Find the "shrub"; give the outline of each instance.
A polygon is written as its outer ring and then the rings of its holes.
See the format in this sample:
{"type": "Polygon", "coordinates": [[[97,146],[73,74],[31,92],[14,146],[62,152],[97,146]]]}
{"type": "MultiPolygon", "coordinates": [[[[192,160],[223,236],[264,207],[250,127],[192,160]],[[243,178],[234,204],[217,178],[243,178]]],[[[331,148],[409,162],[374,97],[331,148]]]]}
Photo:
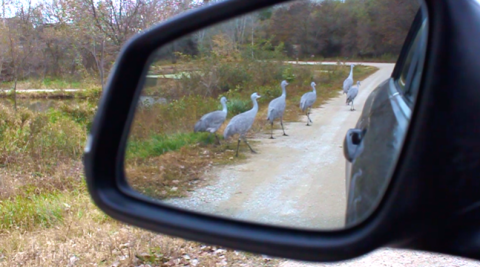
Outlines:
{"type": "Polygon", "coordinates": [[[261,86],[258,91],[258,92],[261,96],[261,97],[258,101],[260,102],[258,103],[268,102],[274,98],[280,96],[282,92],[281,89],[280,85],[276,85],[278,86],[261,86]]]}
{"type": "Polygon", "coordinates": [[[290,83],[294,81],[295,77],[295,75],[293,71],[293,67],[290,65],[283,69],[282,75],[282,79],[286,80],[290,83]]]}
{"type": "Polygon", "coordinates": [[[241,86],[245,83],[251,82],[253,73],[249,72],[248,64],[234,63],[223,63],[218,67],[219,87],[223,92],[225,92],[237,86],[241,86]]]}
{"type": "Polygon", "coordinates": [[[236,99],[232,99],[227,103],[227,107],[229,115],[233,116],[246,111],[252,108],[252,104],[251,100],[236,99]]]}
{"type": "MultiPolygon", "coordinates": [[[[76,103],[70,103],[68,104],[64,103],[58,107],[58,111],[64,116],[71,118],[74,121],[80,124],[87,124],[91,122],[97,110],[97,106],[92,104],[88,102],[83,102],[78,104],[76,103]]],[[[54,110],[50,110],[50,112],[55,112],[54,110]]]]}
{"type": "Polygon", "coordinates": [[[26,170],[30,169],[34,171],[48,172],[61,160],[73,159],[77,160],[81,157],[86,137],[86,130],[85,123],[81,122],[76,122],[71,118],[62,114],[57,112],[43,113],[34,113],[24,108],[19,108],[16,113],[5,107],[0,106],[0,164],[8,167],[13,164],[19,164],[26,170]]]}
{"type": "Polygon", "coordinates": [[[283,73],[286,66],[282,62],[278,61],[254,61],[251,66],[251,71],[255,74],[253,78],[253,86],[263,86],[275,84],[280,84],[280,82],[283,78],[283,73]]]}

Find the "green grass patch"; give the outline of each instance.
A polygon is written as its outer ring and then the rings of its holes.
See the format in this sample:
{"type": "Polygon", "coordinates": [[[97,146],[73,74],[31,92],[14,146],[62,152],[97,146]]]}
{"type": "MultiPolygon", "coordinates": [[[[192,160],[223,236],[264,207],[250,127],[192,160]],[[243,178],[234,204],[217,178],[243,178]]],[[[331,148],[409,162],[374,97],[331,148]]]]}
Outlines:
{"type": "Polygon", "coordinates": [[[215,142],[215,138],[212,134],[209,139],[208,133],[175,133],[177,134],[166,135],[162,134],[154,135],[149,139],[141,141],[129,141],[128,144],[127,154],[127,158],[146,158],[150,157],[159,156],[167,152],[171,151],[175,151],[185,146],[200,143],[210,144],[215,142]]]}
{"type": "Polygon", "coordinates": [[[65,197],[61,194],[55,193],[37,195],[33,194],[27,197],[17,197],[11,200],[4,200],[0,201],[0,230],[14,229],[18,227],[22,229],[31,229],[36,226],[40,226],[48,228],[62,222],[63,220],[64,211],[71,206],[65,202],[65,197]]]}
{"type": "Polygon", "coordinates": [[[42,81],[44,87],[61,88],[80,88],[81,84],[79,81],[68,81],[61,79],[47,78],[42,81]]]}
{"type": "Polygon", "coordinates": [[[18,229],[29,231],[40,228],[48,228],[57,227],[71,221],[71,215],[74,215],[78,220],[83,219],[88,211],[87,220],[92,220],[98,223],[103,223],[111,219],[105,214],[97,210],[94,212],[88,210],[86,205],[90,203],[91,199],[87,192],[87,186],[85,180],[80,181],[75,181],[71,182],[73,187],[69,191],[55,189],[51,191],[46,191],[39,193],[38,187],[32,184],[22,186],[22,194],[7,198],[0,199],[0,233],[18,229]]]}

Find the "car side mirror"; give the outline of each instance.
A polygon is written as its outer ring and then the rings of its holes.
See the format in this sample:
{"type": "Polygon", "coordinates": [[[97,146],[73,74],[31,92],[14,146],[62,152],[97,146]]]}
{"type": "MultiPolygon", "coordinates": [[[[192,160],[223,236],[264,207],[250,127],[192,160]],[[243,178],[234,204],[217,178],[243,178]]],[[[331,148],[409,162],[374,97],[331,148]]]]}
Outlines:
{"type": "MultiPolygon", "coordinates": [[[[454,236],[466,215],[479,214],[476,205],[480,183],[471,179],[479,170],[469,149],[479,143],[476,129],[480,129],[480,121],[476,119],[480,105],[466,105],[478,97],[479,76],[467,70],[478,68],[480,40],[473,38],[480,28],[480,9],[475,1],[442,0],[421,2],[395,67],[383,69],[388,81],[352,83],[342,81],[353,74],[368,76],[375,66],[359,62],[317,64],[307,61],[299,71],[293,67],[306,44],[296,29],[288,32],[297,43],[284,44],[281,40],[267,39],[274,32],[266,21],[282,11],[286,18],[276,22],[301,21],[306,11],[325,5],[347,5],[351,2],[305,2],[313,8],[303,10],[298,2],[274,6],[286,2],[281,0],[230,0],[209,5],[177,16],[134,37],[125,45],[111,73],[86,145],[84,161],[89,191],[96,205],[113,218],[148,230],[252,252],[309,261],[335,261],[353,258],[385,245],[436,251],[477,258],[478,254],[441,242],[438,234],[448,229],[454,236]],[[204,169],[191,170],[184,162],[200,159],[209,166],[218,163],[206,159],[222,155],[224,161],[238,163],[257,150],[258,141],[250,142],[248,130],[257,127],[264,137],[295,138],[284,126],[284,114],[301,115],[308,125],[317,123],[309,112],[313,95],[335,94],[324,90],[329,81],[345,93],[336,107],[343,108],[336,118],[340,121],[348,114],[357,114],[358,123],[330,129],[330,135],[336,134],[342,139],[350,127],[344,143],[327,144],[337,154],[345,154],[347,161],[347,178],[336,176],[335,187],[343,193],[321,191],[323,184],[295,179],[287,175],[271,183],[269,188],[278,189],[276,196],[287,194],[291,188],[303,187],[303,192],[338,196],[336,212],[342,216],[320,216],[312,209],[312,218],[296,218],[295,211],[327,200],[323,198],[288,208],[299,195],[278,202],[278,209],[255,210],[255,217],[247,213],[262,204],[249,198],[237,198],[241,213],[228,208],[212,209],[221,197],[251,193],[257,188],[246,186],[234,192],[202,191],[204,196],[219,195],[211,201],[206,197],[194,203],[179,199],[205,181],[197,177],[204,169]],[[216,140],[213,134],[222,127],[224,138],[239,136],[224,147],[213,148],[216,140]],[[231,40],[247,35],[246,25],[252,25],[249,42],[232,44],[231,40]],[[242,19],[208,31],[207,27],[243,15],[242,19]],[[264,27],[265,36],[259,42],[253,33],[254,27],[264,27]],[[206,114],[218,108],[219,114],[209,116],[208,122],[222,121],[219,125],[206,125],[206,114]],[[383,154],[370,149],[375,143],[391,149],[383,154]],[[184,152],[180,156],[168,158],[165,153],[176,150],[184,152]],[[388,113],[392,118],[383,118],[380,124],[369,121],[388,113]],[[283,113],[290,108],[289,101],[295,101],[296,113],[283,113]],[[193,105],[185,99],[198,99],[202,105],[193,105]],[[202,69],[197,65],[206,60],[212,64],[202,69]],[[390,129],[393,141],[381,134],[390,129]],[[361,95],[362,88],[369,88],[373,93],[361,95]],[[256,123],[255,114],[262,115],[262,123],[256,123]],[[249,58],[248,64],[239,63],[241,57],[249,58]],[[203,96],[198,86],[211,91],[203,96]],[[451,136],[465,140],[452,143],[451,136]],[[176,120],[187,113],[189,120],[176,120]],[[451,162],[461,162],[460,168],[452,166],[451,162]],[[177,166],[174,171],[164,169],[171,165],[177,166]],[[165,135],[167,125],[174,128],[165,135]],[[309,65],[327,66],[308,69],[309,65]],[[198,44],[208,36],[209,42],[198,44]],[[361,112],[360,97],[365,104],[361,112]],[[280,122],[277,131],[272,125],[280,122]],[[188,145],[192,150],[180,150],[188,145]],[[252,71],[254,64],[262,65],[252,71]],[[285,98],[291,94],[296,100],[285,98]],[[254,16],[251,12],[261,10],[254,16]]],[[[306,130],[302,145],[291,141],[271,141],[306,151],[316,145],[305,138],[315,138],[316,130],[306,130]]],[[[263,156],[263,170],[272,170],[282,164],[263,156]]],[[[272,201],[272,192],[259,191],[257,200],[272,201]]],[[[312,172],[323,166],[310,164],[302,168],[312,172]]],[[[244,167],[245,177],[252,178],[252,168],[244,167]]],[[[339,49],[328,43],[321,50],[339,49]]],[[[293,172],[299,163],[283,168],[293,172]]],[[[459,236],[467,240],[469,236],[459,232],[459,236]]],[[[295,161],[296,154],[285,153],[295,161]]],[[[225,187],[232,188],[239,184],[231,183],[225,187]]]]}

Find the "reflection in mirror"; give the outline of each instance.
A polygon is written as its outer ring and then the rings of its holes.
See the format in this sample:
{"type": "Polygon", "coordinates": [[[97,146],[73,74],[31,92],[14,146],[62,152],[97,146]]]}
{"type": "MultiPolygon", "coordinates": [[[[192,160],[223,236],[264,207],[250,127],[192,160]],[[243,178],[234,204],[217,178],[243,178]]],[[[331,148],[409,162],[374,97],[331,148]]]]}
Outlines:
{"type": "Polygon", "coordinates": [[[236,18],[191,34],[157,50],[153,55],[129,135],[125,160],[127,181],[134,190],[163,203],[184,209],[246,221],[308,229],[340,229],[360,222],[371,214],[382,198],[397,160],[408,125],[414,98],[423,64],[426,40],[426,19],[420,15],[419,23],[413,23],[414,38],[408,38],[398,77],[390,77],[420,4],[416,0],[402,1],[314,1],[290,2],[236,18]]]}

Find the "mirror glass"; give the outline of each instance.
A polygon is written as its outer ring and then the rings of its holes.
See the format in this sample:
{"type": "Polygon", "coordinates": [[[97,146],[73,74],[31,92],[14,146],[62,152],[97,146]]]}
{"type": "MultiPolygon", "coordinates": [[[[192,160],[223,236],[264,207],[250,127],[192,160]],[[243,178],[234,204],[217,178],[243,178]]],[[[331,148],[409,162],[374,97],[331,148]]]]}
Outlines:
{"type": "Polygon", "coordinates": [[[188,210],[245,221],[298,228],[323,230],[344,228],[360,222],[371,214],[383,196],[396,163],[407,129],[422,71],[426,44],[427,18],[419,12],[417,23],[413,23],[421,4],[415,0],[396,1],[384,0],[336,0],[312,1],[289,2],[235,18],[188,35],[158,49],[152,56],[129,134],[125,158],[125,169],[128,183],[135,191],[163,203],[188,210]],[[407,38],[411,25],[413,32],[407,38]]]}

